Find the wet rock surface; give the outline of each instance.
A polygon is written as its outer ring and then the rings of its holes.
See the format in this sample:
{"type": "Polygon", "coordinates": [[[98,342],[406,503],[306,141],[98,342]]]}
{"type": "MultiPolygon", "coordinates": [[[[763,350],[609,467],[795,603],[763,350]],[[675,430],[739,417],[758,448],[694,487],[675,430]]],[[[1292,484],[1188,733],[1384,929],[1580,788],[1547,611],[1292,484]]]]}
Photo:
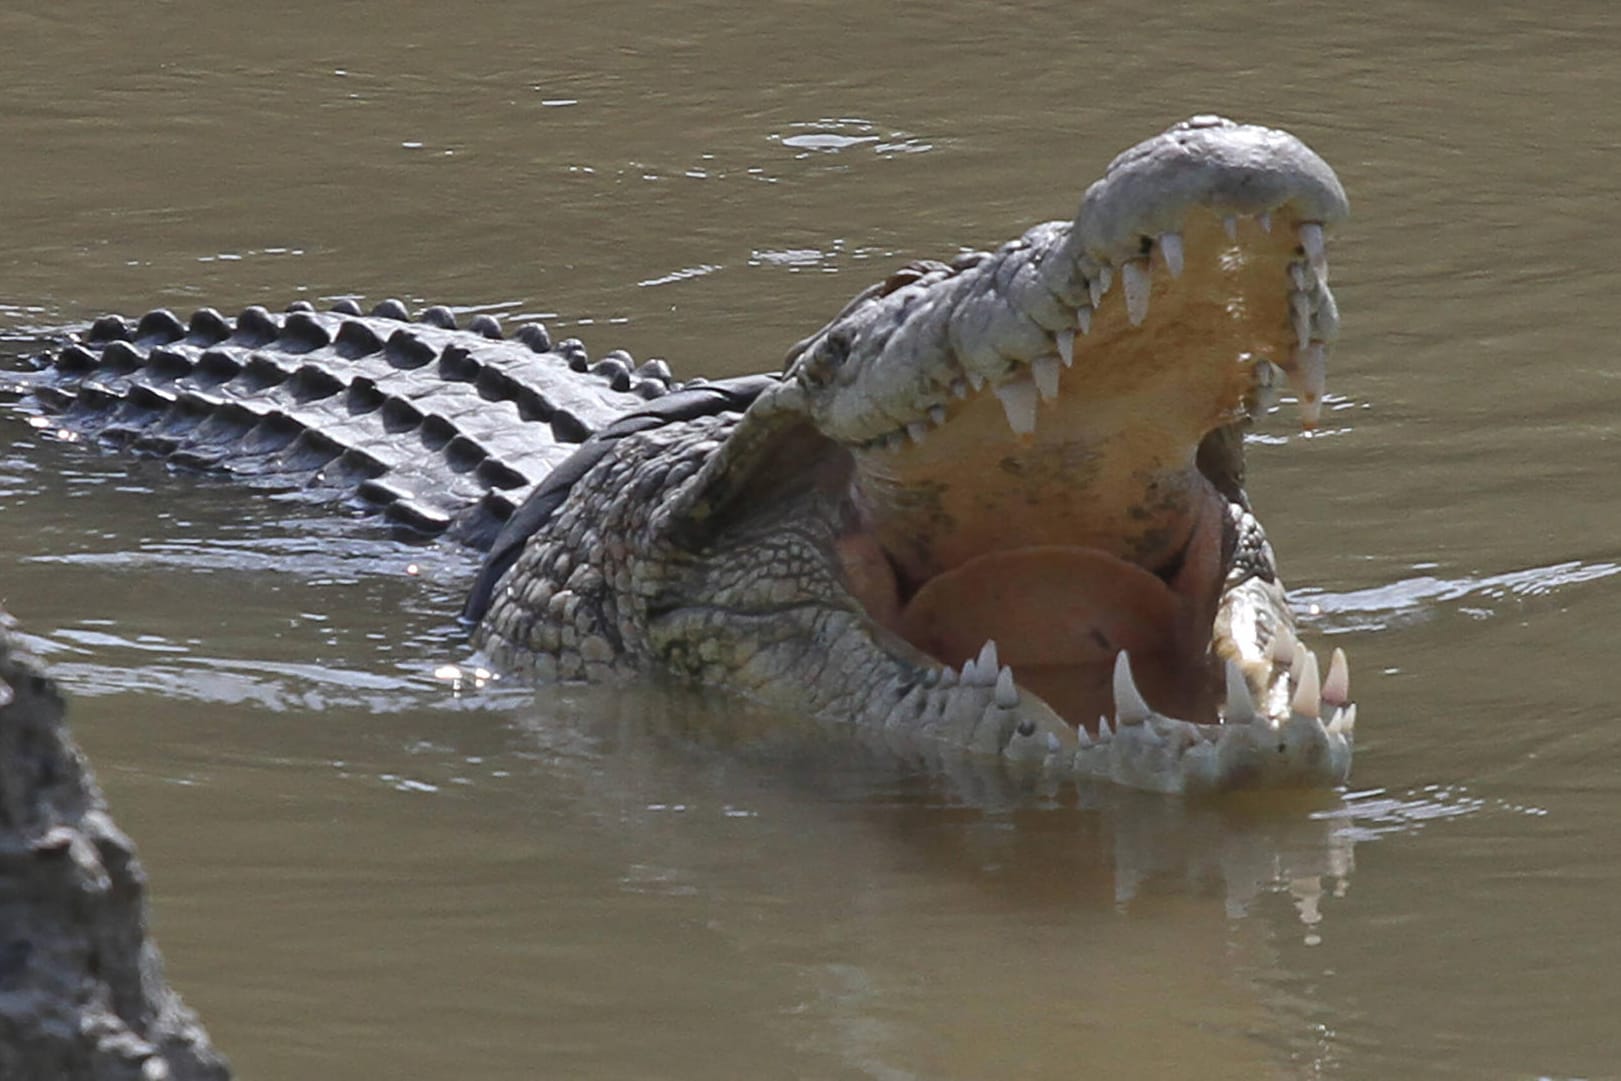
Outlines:
{"type": "Polygon", "coordinates": [[[226,1079],[230,1072],[197,1020],[164,981],[160,955],[145,933],[145,877],[128,837],[115,824],[85,760],[67,735],[62,694],[37,661],[21,650],[11,618],[0,611],[0,1079],[19,1081],[226,1079]]]}

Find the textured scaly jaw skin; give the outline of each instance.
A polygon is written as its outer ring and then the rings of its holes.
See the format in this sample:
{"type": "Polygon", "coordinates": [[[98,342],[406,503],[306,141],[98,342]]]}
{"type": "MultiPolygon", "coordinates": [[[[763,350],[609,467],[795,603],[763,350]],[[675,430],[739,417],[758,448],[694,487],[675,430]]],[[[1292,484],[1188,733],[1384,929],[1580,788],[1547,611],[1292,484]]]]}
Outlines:
{"type": "Polygon", "coordinates": [[[1287,135],[1202,119],[1125,153],[1090,191],[1075,224],[1040,227],[993,255],[961,260],[955,269],[922,266],[853,306],[802,353],[799,371],[823,430],[849,447],[856,462],[851,495],[859,527],[843,540],[855,590],[878,621],[941,664],[942,679],[984,682],[988,665],[1003,699],[1041,697],[1075,727],[1077,759],[1106,760],[1113,779],[1166,790],[1251,784],[1338,783],[1348,773],[1353,716],[1344,657],[1337,652],[1327,682],[1298,641],[1267,551],[1247,566],[1245,502],[1240,428],[1287,380],[1310,427],[1321,409],[1327,348],[1339,324],[1327,281],[1325,227],[1344,215],[1344,198],[1326,165],[1287,135]],[[996,283],[992,302],[977,298],[975,276],[996,283]],[[919,359],[916,339],[948,346],[919,359]]]}

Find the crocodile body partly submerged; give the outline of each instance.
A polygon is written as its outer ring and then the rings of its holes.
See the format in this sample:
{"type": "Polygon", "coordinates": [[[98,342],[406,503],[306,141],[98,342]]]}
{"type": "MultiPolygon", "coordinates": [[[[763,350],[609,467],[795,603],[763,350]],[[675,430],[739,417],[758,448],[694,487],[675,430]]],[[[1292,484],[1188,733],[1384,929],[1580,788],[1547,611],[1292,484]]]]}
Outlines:
{"type": "Polygon", "coordinates": [[[1286,379],[1313,422],[1338,317],[1328,285],[1323,231],[1346,214],[1344,193],[1330,168],[1291,135],[1201,116],[1123,153],[1087,192],[1075,221],[1040,225],[997,250],[904,266],[791,350],[784,374],[675,384],[664,366],[613,354],[591,363],[578,341],[552,342],[537,324],[507,340],[487,315],[460,331],[445,308],[411,319],[401,305],[245,312],[233,323],[206,309],[186,324],[160,310],[132,325],[112,316],[16,378],[47,411],[34,422],[128,444],[180,464],[344,492],[416,532],[450,535],[489,551],[464,613],[496,666],[549,679],[604,679],[661,671],[907,743],[954,748],[1036,768],[1163,791],[1341,784],[1349,773],[1355,712],[1339,651],[1325,676],[1298,641],[1271,551],[1244,494],[1243,429],[1286,379]]]}

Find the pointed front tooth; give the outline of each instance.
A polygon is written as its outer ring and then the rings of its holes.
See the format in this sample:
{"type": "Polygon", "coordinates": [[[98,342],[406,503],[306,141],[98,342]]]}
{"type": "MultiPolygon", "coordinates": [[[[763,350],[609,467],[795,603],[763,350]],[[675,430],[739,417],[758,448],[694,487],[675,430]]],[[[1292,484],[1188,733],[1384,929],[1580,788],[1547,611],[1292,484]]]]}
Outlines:
{"type": "Polygon", "coordinates": [[[1009,425],[1016,435],[1030,435],[1036,430],[1036,411],[1038,400],[1038,392],[1034,383],[1028,379],[996,385],[994,392],[1002,405],[1009,425]]]}
{"type": "Polygon", "coordinates": [[[1183,239],[1179,233],[1168,232],[1160,235],[1158,244],[1167,269],[1172,278],[1179,278],[1182,272],[1184,265],[1183,239]]]}
{"type": "Polygon", "coordinates": [[[911,421],[906,426],[906,432],[913,444],[922,444],[928,432],[928,424],[923,421],[911,421]]]}
{"type": "Polygon", "coordinates": [[[1327,271],[1326,248],[1323,226],[1319,223],[1306,223],[1299,226],[1298,235],[1302,249],[1313,270],[1321,278],[1326,279],[1327,271]]]}
{"type": "Polygon", "coordinates": [[[1292,703],[1292,709],[1295,714],[1318,719],[1321,709],[1321,688],[1317,658],[1309,651],[1303,650],[1304,658],[1301,675],[1297,685],[1292,703]]]}
{"type": "Polygon", "coordinates": [[[1122,266],[1122,278],[1128,317],[1133,326],[1139,325],[1146,319],[1149,309],[1151,282],[1150,274],[1147,265],[1134,259],[1122,266]]]}
{"type": "Polygon", "coordinates": [[[1268,412],[1276,406],[1280,391],[1286,380],[1286,375],[1279,366],[1264,358],[1257,361],[1256,376],[1256,408],[1258,412],[1268,412]]]}
{"type": "Polygon", "coordinates": [[[1112,282],[1112,270],[1106,265],[1098,265],[1094,273],[1087,279],[1087,284],[1091,308],[1097,308],[1109,290],[1112,282]]]}
{"type": "Polygon", "coordinates": [[[1112,734],[1107,717],[1100,715],[1098,725],[1098,742],[1106,742],[1112,738],[1112,734]]]}
{"type": "Polygon", "coordinates": [[[1222,721],[1227,724],[1246,724],[1254,722],[1257,716],[1253,699],[1245,679],[1237,663],[1229,659],[1225,664],[1226,687],[1226,698],[1222,721]]]}
{"type": "Polygon", "coordinates": [[[1357,710],[1357,706],[1353,703],[1336,712],[1335,716],[1327,726],[1327,731],[1331,734],[1339,734],[1350,738],[1354,731],[1357,710]]]}
{"type": "Polygon", "coordinates": [[[947,411],[943,404],[937,404],[930,407],[927,412],[929,423],[933,426],[937,427],[945,423],[947,411]]]}
{"type": "Polygon", "coordinates": [[[1316,341],[1331,343],[1337,339],[1339,327],[1339,316],[1336,303],[1331,293],[1324,290],[1315,294],[1316,304],[1312,314],[1312,338],[1316,341]]]}
{"type": "Polygon", "coordinates": [[[1290,292],[1291,323],[1297,337],[1297,346],[1302,349],[1310,344],[1312,327],[1311,312],[1311,300],[1305,293],[1298,291],[1290,292]]]}
{"type": "Polygon", "coordinates": [[[965,399],[969,393],[969,384],[967,379],[963,377],[959,377],[951,382],[950,387],[950,392],[956,399],[965,399]]]}
{"type": "Polygon", "coordinates": [[[1074,347],[1075,331],[1071,329],[1066,329],[1058,332],[1055,336],[1056,345],[1060,359],[1065,367],[1073,366],[1074,356],[1074,347]]]}
{"type": "Polygon", "coordinates": [[[1082,335],[1089,335],[1091,331],[1093,309],[1089,307],[1081,307],[1076,310],[1076,324],[1082,335]]]}
{"type": "Polygon", "coordinates": [[[976,666],[986,685],[994,681],[1000,668],[996,643],[993,639],[986,639],[976,659],[976,666]]]}
{"type": "Polygon", "coordinates": [[[1321,692],[1323,701],[1331,706],[1342,707],[1350,705],[1348,663],[1343,649],[1336,647],[1333,651],[1327,675],[1323,682],[1321,692]]]}
{"type": "Polygon", "coordinates": [[[1269,651],[1273,660],[1280,665],[1287,665],[1292,667],[1295,659],[1297,642],[1292,633],[1286,628],[1281,628],[1276,632],[1269,645],[1269,651]]]}
{"type": "Polygon", "coordinates": [[[1016,707],[1019,702],[1019,693],[1010,666],[1003,666],[1000,671],[995,684],[994,697],[995,704],[1000,708],[1009,709],[1016,707]]]}
{"type": "Polygon", "coordinates": [[[1313,342],[1296,352],[1294,370],[1289,378],[1300,400],[1302,426],[1308,430],[1314,428],[1320,419],[1323,396],[1326,390],[1326,345],[1321,342],[1313,342]]]}
{"type": "Polygon", "coordinates": [[[1032,376],[1040,398],[1051,401],[1059,395],[1061,367],[1059,357],[1047,356],[1035,359],[1031,364],[1032,376]]]}
{"type": "Polygon", "coordinates": [[[1113,691],[1115,701],[1117,726],[1140,724],[1151,716],[1151,711],[1134,681],[1127,651],[1122,650],[1117,656],[1113,674],[1113,691]]]}
{"type": "Polygon", "coordinates": [[[1238,224],[1236,215],[1230,214],[1223,216],[1222,223],[1225,232],[1230,241],[1236,241],[1238,236],[1238,224]]]}
{"type": "Polygon", "coordinates": [[[966,372],[967,380],[973,390],[977,392],[982,389],[987,380],[985,376],[976,370],[970,369],[966,372]]]}

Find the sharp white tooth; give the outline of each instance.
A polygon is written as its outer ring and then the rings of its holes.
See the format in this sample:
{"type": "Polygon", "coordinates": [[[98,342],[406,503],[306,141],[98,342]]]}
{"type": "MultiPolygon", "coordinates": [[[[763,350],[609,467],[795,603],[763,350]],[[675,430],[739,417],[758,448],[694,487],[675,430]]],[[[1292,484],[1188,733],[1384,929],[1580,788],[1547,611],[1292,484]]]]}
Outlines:
{"type": "Polygon", "coordinates": [[[1315,294],[1316,304],[1312,314],[1313,331],[1312,336],[1314,340],[1327,343],[1338,339],[1339,316],[1336,304],[1331,293],[1322,291],[1315,294]]]}
{"type": "Polygon", "coordinates": [[[1296,653],[1296,642],[1291,632],[1286,629],[1281,629],[1275,633],[1270,645],[1270,653],[1275,662],[1282,665],[1293,665],[1296,653]]]}
{"type": "Polygon", "coordinates": [[[1032,376],[1040,398],[1044,400],[1054,400],[1059,393],[1061,368],[1059,357],[1045,356],[1032,361],[1031,366],[1032,376]]]}
{"type": "Polygon", "coordinates": [[[1090,306],[1095,309],[1109,290],[1112,282],[1112,272],[1109,266],[1100,265],[1093,276],[1089,278],[1087,282],[1090,301],[1090,306]]]}
{"type": "Polygon", "coordinates": [[[1311,655],[1309,651],[1302,648],[1296,643],[1296,647],[1291,654],[1290,667],[1290,677],[1292,682],[1298,684],[1302,677],[1306,658],[1311,655]]]}
{"type": "Polygon", "coordinates": [[[1319,718],[1321,708],[1321,695],[1318,662],[1314,654],[1303,650],[1305,658],[1292,703],[1292,710],[1296,714],[1312,718],[1319,718]]]}
{"type": "Polygon", "coordinates": [[[1297,346],[1302,349],[1309,345],[1311,336],[1311,300],[1304,292],[1295,291],[1290,293],[1291,320],[1297,339],[1297,346]]]}
{"type": "Polygon", "coordinates": [[[1122,268],[1122,278],[1128,317],[1133,326],[1140,325],[1148,315],[1151,286],[1151,280],[1148,268],[1144,263],[1135,260],[1126,263],[1122,268]]]}
{"type": "Polygon", "coordinates": [[[1005,709],[1010,709],[1018,705],[1020,696],[1010,666],[1003,666],[998,675],[995,686],[994,697],[995,704],[999,707],[1005,709]]]}
{"type": "Polygon", "coordinates": [[[976,659],[976,666],[983,681],[987,685],[994,681],[1000,668],[996,643],[993,639],[986,639],[976,659]]]}
{"type": "Polygon", "coordinates": [[[1112,734],[1107,717],[1100,715],[1098,726],[1098,742],[1106,742],[1112,738],[1112,734]]]}
{"type": "Polygon", "coordinates": [[[1034,383],[1027,379],[997,385],[993,390],[1002,405],[1010,428],[1018,435],[1032,434],[1036,428],[1036,411],[1038,400],[1038,392],[1034,383]]]}
{"type": "Polygon", "coordinates": [[[1354,731],[1357,708],[1354,703],[1346,706],[1338,712],[1326,728],[1330,734],[1340,734],[1350,737],[1354,731]]]}
{"type": "Polygon", "coordinates": [[[1336,647],[1333,651],[1327,675],[1322,686],[1322,697],[1324,702],[1332,706],[1344,707],[1350,704],[1348,663],[1343,649],[1336,647]]]}
{"type": "Polygon", "coordinates": [[[976,370],[970,369],[966,373],[966,377],[969,384],[972,388],[976,392],[983,388],[987,378],[976,370]]]}
{"type": "Polygon", "coordinates": [[[959,676],[957,670],[949,666],[941,668],[939,684],[942,687],[952,687],[957,685],[959,681],[959,676]]]}
{"type": "Polygon", "coordinates": [[[1084,725],[1077,725],[1076,733],[1078,745],[1083,749],[1091,746],[1093,742],[1092,737],[1086,729],[1084,725]]]}
{"type": "Polygon", "coordinates": [[[941,425],[945,422],[947,414],[945,406],[941,404],[937,404],[930,407],[928,411],[928,417],[930,424],[937,427],[941,425]]]}
{"type": "Polygon", "coordinates": [[[1050,731],[1046,733],[1046,746],[1049,754],[1056,754],[1062,750],[1062,742],[1056,733],[1050,731]]]}
{"type": "Polygon", "coordinates": [[[1225,664],[1226,686],[1226,699],[1222,720],[1227,724],[1246,724],[1254,722],[1257,716],[1254,702],[1245,679],[1237,663],[1230,660],[1225,664]]]}
{"type": "Polygon", "coordinates": [[[1263,212],[1255,216],[1257,221],[1260,226],[1265,232],[1270,233],[1272,225],[1271,212],[1263,212]]]}
{"type": "Polygon", "coordinates": [[[1159,246],[1168,271],[1173,279],[1179,277],[1183,271],[1184,263],[1183,241],[1180,234],[1173,232],[1168,232],[1160,235],[1159,240],[1159,246]]]}
{"type": "Polygon", "coordinates": [[[968,379],[960,377],[950,383],[950,392],[955,398],[964,399],[968,396],[969,390],[968,379]]]}
{"type": "Polygon", "coordinates": [[[1326,390],[1326,345],[1320,342],[1313,342],[1295,353],[1295,369],[1291,376],[1291,382],[1298,394],[1303,428],[1313,429],[1320,419],[1323,396],[1326,390]]]}
{"type": "Polygon", "coordinates": [[[1228,214],[1223,217],[1222,222],[1224,230],[1229,239],[1236,242],[1238,235],[1238,224],[1236,215],[1228,214]]]}
{"type": "Polygon", "coordinates": [[[1115,702],[1117,724],[1121,726],[1139,724],[1151,717],[1151,711],[1134,681],[1127,651],[1123,650],[1117,656],[1113,674],[1113,690],[1115,702]]]}
{"type": "Polygon", "coordinates": [[[1326,280],[1327,270],[1325,239],[1323,227],[1320,223],[1306,223],[1299,226],[1298,235],[1303,250],[1314,272],[1321,278],[1326,280]]]}
{"type": "Polygon", "coordinates": [[[1056,347],[1060,358],[1065,367],[1072,366],[1074,359],[1074,346],[1075,332],[1069,328],[1058,332],[1055,336],[1056,347]]]}
{"type": "Polygon", "coordinates": [[[1258,361],[1256,378],[1257,382],[1256,409],[1260,412],[1268,412],[1276,406],[1281,388],[1286,381],[1286,376],[1282,369],[1268,360],[1262,359],[1258,361]]]}
{"type": "Polygon", "coordinates": [[[972,657],[963,662],[961,669],[961,685],[966,686],[972,686],[977,684],[978,678],[978,667],[976,662],[972,657]]]}
{"type": "Polygon", "coordinates": [[[1076,319],[1077,327],[1083,335],[1088,335],[1091,331],[1093,309],[1089,307],[1079,307],[1076,312],[1076,319]]]}
{"type": "Polygon", "coordinates": [[[922,421],[912,421],[907,424],[906,428],[906,432],[908,436],[914,444],[921,444],[924,440],[928,431],[928,426],[926,422],[922,421]]]}

